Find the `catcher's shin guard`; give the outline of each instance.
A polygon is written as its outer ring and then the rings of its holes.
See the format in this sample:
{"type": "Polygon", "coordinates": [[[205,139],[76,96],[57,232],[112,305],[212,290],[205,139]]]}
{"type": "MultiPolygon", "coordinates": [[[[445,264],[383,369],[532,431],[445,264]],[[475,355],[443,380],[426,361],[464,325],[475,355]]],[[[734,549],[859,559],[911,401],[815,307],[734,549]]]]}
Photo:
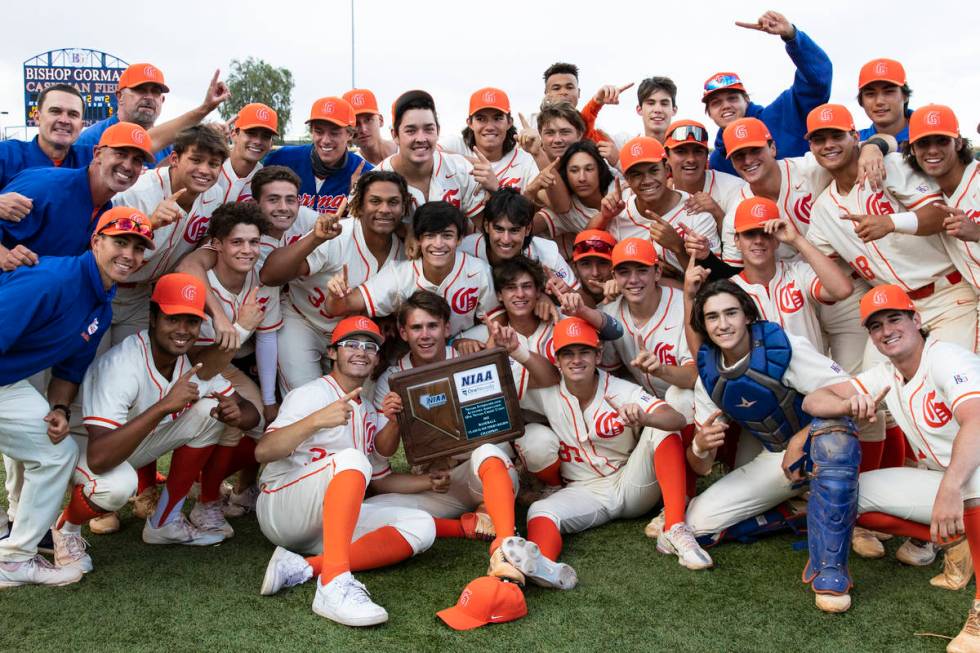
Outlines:
{"type": "Polygon", "coordinates": [[[851,586],[848,563],[851,536],[856,518],[860,448],[854,423],[846,419],[814,419],[810,428],[809,454],[815,470],[810,485],[807,520],[809,559],[803,574],[803,581],[811,584],[817,594],[847,594],[851,586]]]}

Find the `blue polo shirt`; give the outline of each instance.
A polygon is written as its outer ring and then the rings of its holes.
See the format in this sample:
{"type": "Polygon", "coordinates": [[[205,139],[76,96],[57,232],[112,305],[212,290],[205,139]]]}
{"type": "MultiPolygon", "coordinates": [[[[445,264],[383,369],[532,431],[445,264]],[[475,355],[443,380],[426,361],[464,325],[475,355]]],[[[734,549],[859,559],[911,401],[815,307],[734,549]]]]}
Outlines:
{"type": "MultiPolygon", "coordinates": [[[[905,114],[906,120],[906,126],[895,136],[896,140],[900,146],[909,141],[909,121],[913,112],[910,108],[905,114]]],[[[865,141],[869,138],[877,133],[876,126],[872,123],[869,127],[859,130],[859,137],[861,142],[865,141]]]]}
{"type": "Polygon", "coordinates": [[[0,386],[18,382],[50,367],[54,377],[78,384],[96,354],[99,342],[112,323],[112,300],[116,291],[115,285],[106,292],[93,254],[89,251],[76,257],[44,257],[33,267],[22,266],[13,271],[0,273],[0,303],[4,308],[4,318],[0,322],[0,386]]]}
{"type": "Polygon", "coordinates": [[[17,174],[28,168],[47,167],[79,168],[87,166],[93,158],[93,149],[80,147],[76,144],[70,147],[60,166],[55,166],[54,161],[47,156],[39,146],[37,137],[30,141],[11,139],[0,142],[0,189],[4,188],[17,174]]]}
{"type": "Polygon", "coordinates": [[[0,221],[0,243],[9,250],[20,243],[40,256],[77,256],[89,249],[90,239],[100,215],[111,207],[111,202],[99,207],[94,207],[86,168],[75,169],[53,168],[28,169],[21,173],[5,188],[4,192],[17,192],[31,199],[33,203],[32,211],[19,222],[0,221]]]}
{"type": "MultiPolygon", "coordinates": [[[[75,145],[85,148],[86,146],[91,152],[98,143],[104,131],[109,127],[119,122],[118,114],[93,124],[83,130],[75,145]]],[[[168,146],[155,154],[155,159],[157,164],[168,157],[173,150],[172,146],[168,146]]]]}
{"type": "MultiPolygon", "coordinates": [[[[263,161],[264,166],[281,165],[291,169],[301,178],[301,186],[299,190],[299,198],[300,204],[320,212],[335,212],[343,198],[347,197],[351,190],[351,177],[364,159],[352,152],[346,152],[347,160],[344,167],[323,180],[319,188],[312,167],[311,159],[313,144],[308,145],[286,146],[269,153],[263,161]]],[[[361,174],[371,171],[374,166],[366,162],[361,174]]]]}

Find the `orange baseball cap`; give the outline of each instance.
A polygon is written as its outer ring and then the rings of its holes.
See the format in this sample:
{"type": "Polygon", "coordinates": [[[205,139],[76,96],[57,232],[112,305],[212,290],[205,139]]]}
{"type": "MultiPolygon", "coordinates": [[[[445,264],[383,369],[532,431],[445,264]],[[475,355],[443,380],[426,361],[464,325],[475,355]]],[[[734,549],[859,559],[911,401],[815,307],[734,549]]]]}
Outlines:
{"type": "Polygon", "coordinates": [[[489,87],[485,87],[474,92],[471,96],[469,106],[469,117],[483,109],[496,109],[506,114],[510,114],[510,105],[508,96],[504,91],[497,88],[489,87]]]}
{"type": "Polygon", "coordinates": [[[248,103],[239,110],[234,126],[239,129],[262,128],[266,129],[278,135],[278,116],[276,111],[267,105],[260,103],[248,103]]]}
{"type": "Polygon", "coordinates": [[[151,164],[155,161],[151,138],[147,131],[141,126],[134,123],[124,122],[119,122],[108,127],[102,134],[96,148],[104,147],[117,148],[134,148],[143,151],[147,162],[151,164]]]}
{"type": "Polygon", "coordinates": [[[852,116],[848,109],[842,105],[827,103],[819,106],[810,111],[807,117],[807,131],[804,137],[809,138],[812,133],[821,129],[833,129],[847,132],[856,131],[852,116]]]}
{"type": "Polygon", "coordinates": [[[616,244],[612,252],[612,262],[614,267],[627,262],[635,262],[644,265],[657,265],[658,258],[652,242],[646,239],[638,238],[626,238],[616,244]]]}
{"type": "Polygon", "coordinates": [[[747,92],[739,76],[733,72],[718,72],[707,79],[704,83],[702,101],[705,102],[709,95],[717,91],[726,90],[735,90],[747,92]]]}
{"type": "Polygon", "coordinates": [[[151,64],[145,63],[136,63],[128,66],[120,76],[118,81],[117,90],[121,90],[127,88],[133,88],[148,83],[153,83],[159,85],[165,93],[170,91],[169,87],[165,84],[163,73],[156,67],[151,64]]]}
{"type": "Polygon", "coordinates": [[[883,310],[916,311],[916,308],[908,294],[901,287],[891,284],[886,284],[874,288],[866,293],[860,301],[860,315],[862,325],[866,324],[867,320],[876,313],[883,310]]]}
{"type": "Polygon", "coordinates": [[[734,222],[735,234],[761,228],[763,223],[780,217],[778,206],[775,202],[767,198],[755,196],[741,201],[736,208],[734,222]]]}
{"type": "Polygon", "coordinates": [[[513,621],[523,617],[528,613],[523,593],[516,584],[506,582],[497,577],[483,576],[472,581],[465,587],[455,606],[437,612],[437,616],[450,627],[456,630],[470,630],[491,623],[503,623],[513,621]]]}
{"type": "Polygon", "coordinates": [[[611,254],[617,242],[615,238],[606,231],[597,229],[587,229],[578,233],[574,241],[573,250],[573,261],[577,261],[584,258],[592,256],[604,259],[608,261],[612,260],[611,254]]]}
{"type": "Polygon", "coordinates": [[[898,86],[904,86],[907,80],[905,70],[901,63],[892,59],[878,58],[870,61],[862,66],[859,73],[859,90],[873,82],[882,81],[894,84],[898,86]]]}
{"type": "Polygon", "coordinates": [[[620,152],[620,165],[625,174],[631,167],[639,163],[659,163],[666,159],[666,151],[659,141],[650,137],[640,136],[627,141],[623,146],[620,152]]]}
{"type": "Polygon", "coordinates": [[[670,124],[667,130],[664,146],[668,149],[687,143],[694,143],[702,146],[708,149],[708,139],[707,130],[703,124],[692,120],[679,120],[670,124]]]}
{"type": "Polygon", "coordinates": [[[579,317],[568,317],[556,322],[553,331],[553,339],[554,351],[557,352],[568,345],[579,344],[595,348],[599,348],[599,340],[597,330],[589,323],[579,317]]]}
{"type": "Polygon", "coordinates": [[[313,104],[311,108],[310,116],[306,122],[307,124],[316,120],[326,121],[341,127],[353,127],[356,123],[355,111],[351,105],[345,100],[341,98],[332,96],[318,99],[313,104]]]}
{"type": "Polygon", "coordinates": [[[168,315],[182,315],[189,314],[203,318],[207,317],[204,311],[206,294],[207,290],[203,281],[197,277],[186,273],[171,273],[163,276],[157,281],[150,300],[157,304],[162,312],[168,315]]]}
{"type": "Polygon", "coordinates": [[[730,158],[733,153],[741,149],[752,147],[764,147],[773,139],[767,126],[760,120],[756,118],[742,118],[732,122],[723,131],[723,141],[727,154],[726,158],[730,158]]]}
{"type": "Polygon", "coordinates": [[[958,121],[952,109],[948,106],[935,104],[928,104],[915,110],[909,120],[909,142],[913,143],[926,136],[939,135],[955,138],[960,136],[958,121]]]}
{"type": "Polygon", "coordinates": [[[354,315],[341,320],[334,329],[332,335],[331,342],[332,346],[348,336],[361,334],[371,336],[379,345],[385,340],[377,324],[369,318],[362,316],[354,315]]]}
{"type": "Polygon", "coordinates": [[[342,98],[352,106],[356,115],[366,114],[367,113],[381,115],[376,98],[372,91],[365,89],[353,89],[343,94],[342,98]]]}
{"type": "Polygon", "coordinates": [[[137,209],[123,206],[116,206],[103,213],[98,220],[94,234],[106,235],[134,235],[143,238],[148,249],[155,249],[155,244],[153,240],[153,229],[152,224],[145,214],[137,209]]]}

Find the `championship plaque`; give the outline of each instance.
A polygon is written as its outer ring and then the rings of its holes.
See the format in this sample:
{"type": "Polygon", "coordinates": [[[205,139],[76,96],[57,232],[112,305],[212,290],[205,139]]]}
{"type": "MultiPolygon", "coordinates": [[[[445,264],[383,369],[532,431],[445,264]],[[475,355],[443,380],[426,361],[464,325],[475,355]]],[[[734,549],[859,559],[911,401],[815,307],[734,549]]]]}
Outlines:
{"type": "Polygon", "coordinates": [[[394,373],[389,380],[390,388],[402,398],[403,408],[398,421],[408,463],[414,465],[471,451],[481,445],[511,440],[523,435],[524,425],[507,353],[500,346],[477,354],[443,361],[394,373]]]}

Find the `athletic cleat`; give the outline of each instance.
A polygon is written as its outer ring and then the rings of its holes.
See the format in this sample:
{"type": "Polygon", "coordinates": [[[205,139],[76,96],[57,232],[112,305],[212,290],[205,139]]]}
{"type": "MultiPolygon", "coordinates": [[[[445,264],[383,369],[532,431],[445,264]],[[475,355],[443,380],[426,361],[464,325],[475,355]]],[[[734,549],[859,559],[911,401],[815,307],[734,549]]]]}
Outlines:
{"type": "Polygon", "coordinates": [[[139,494],[135,498],[131,499],[133,506],[133,513],[137,518],[146,519],[150,517],[154,514],[161,492],[158,486],[153,486],[145,489],[139,494]]]}
{"type": "Polygon", "coordinates": [[[0,588],[10,588],[30,584],[57,586],[62,586],[78,582],[83,576],[83,572],[75,567],[58,567],[54,565],[41,555],[36,555],[35,557],[24,561],[8,562],[0,562],[0,588]]]}
{"type": "Polygon", "coordinates": [[[225,517],[239,517],[254,512],[259,494],[259,489],[257,485],[251,485],[240,493],[232,491],[227,495],[223,510],[225,517]]]}
{"type": "Polygon", "coordinates": [[[507,560],[511,564],[525,576],[540,586],[565,590],[573,589],[577,584],[577,572],[568,564],[552,561],[542,554],[537,544],[520,537],[513,536],[504,540],[499,550],[507,560]]]}
{"type": "Polygon", "coordinates": [[[313,577],[313,570],[303,557],[284,548],[277,546],[267,566],[260,591],[261,596],[271,596],[283,589],[295,586],[304,583],[313,577]]]}
{"type": "Polygon", "coordinates": [[[875,559],[884,557],[885,550],[883,545],[873,532],[856,525],[853,530],[851,541],[852,550],[860,557],[868,559],[875,559]]]}
{"type": "Polygon", "coordinates": [[[708,569],[714,565],[710,556],[697,542],[689,525],[684,522],[677,522],[667,531],[662,531],[657,540],[657,550],[662,553],[677,555],[679,564],[689,569],[694,570],[708,569]]]}
{"type": "Polygon", "coordinates": [[[932,586],[955,591],[966,587],[974,573],[973,563],[968,541],[964,538],[960,542],[945,549],[944,564],[942,573],[938,574],[929,581],[932,586]]]}
{"type": "Polygon", "coordinates": [[[117,512],[109,512],[91,519],[88,523],[91,533],[98,535],[111,534],[119,531],[121,526],[117,512]]]}
{"type": "Polygon", "coordinates": [[[896,553],[896,558],[901,562],[907,565],[914,566],[926,566],[931,564],[936,558],[937,547],[931,542],[925,542],[915,539],[909,538],[900,546],[896,553]]]}
{"type": "Polygon", "coordinates": [[[659,538],[665,524],[665,510],[660,510],[662,511],[646,525],[644,529],[644,533],[648,538],[655,539],[659,538]]]}
{"type": "Polygon", "coordinates": [[[948,645],[946,649],[947,653],[977,653],[980,649],[980,599],[974,599],[973,603],[964,626],[960,632],[948,645]]]}
{"type": "Polygon", "coordinates": [[[54,562],[59,567],[75,567],[85,574],[93,570],[92,558],[85,552],[88,544],[80,533],[67,533],[57,529],[52,529],[51,532],[54,545],[54,562]]]}
{"type": "Polygon", "coordinates": [[[226,540],[234,536],[234,529],[226,520],[222,508],[222,502],[219,500],[205,503],[199,501],[196,503],[189,516],[190,521],[198,528],[203,531],[216,532],[222,533],[226,540]]]}
{"type": "Polygon", "coordinates": [[[210,546],[224,541],[225,537],[220,531],[204,531],[200,530],[190,523],[181,512],[174,519],[158,528],[154,528],[151,524],[151,520],[147,518],[142,535],[143,541],[148,544],[178,544],[194,546],[210,546]]]}
{"type": "Polygon", "coordinates": [[[487,575],[510,581],[522,587],[526,584],[525,575],[506,559],[501,547],[499,547],[491,554],[488,568],[487,575]]]}
{"type": "Polygon", "coordinates": [[[816,607],[825,612],[832,613],[842,613],[847,611],[851,605],[851,599],[849,594],[827,594],[817,593],[815,601],[816,607]]]}
{"type": "Polygon", "coordinates": [[[466,539],[486,541],[492,541],[496,536],[496,532],[492,521],[489,515],[484,512],[472,512],[461,515],[459,519],[461,525],[466,539]]]}
{"type": "Polygon", "coordinates": [[[312,608],[314,613],[344,625],[358,627],[370,626],[385,623],[388,619],[388,614],[384,608],[374,603],[364,585],[355,579],[349,571],[337,576],[325,585],[318,581],[312,608]]]}

